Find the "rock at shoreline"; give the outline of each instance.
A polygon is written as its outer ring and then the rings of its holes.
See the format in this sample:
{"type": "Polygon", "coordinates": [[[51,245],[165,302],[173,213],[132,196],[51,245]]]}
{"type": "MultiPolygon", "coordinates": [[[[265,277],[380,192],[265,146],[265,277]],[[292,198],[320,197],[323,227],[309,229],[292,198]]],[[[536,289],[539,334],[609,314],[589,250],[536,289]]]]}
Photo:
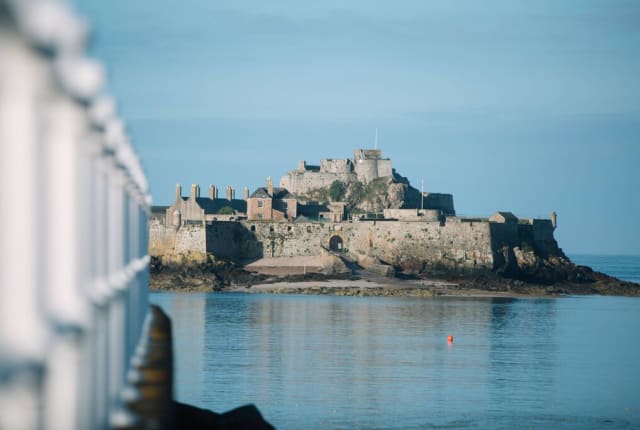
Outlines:
{"type": "Polygon", "coordinates": [[[302,274],[298,269],[288,272],[286,266],[280,266],[279,271],[269,274],[250,272],[243,266],[232,262],[215,261],[194,265],[162,264],[158,259],[152,258],[150,286],[152,290],[192,292],[239,291],[255,292],[251,286],[278,283],[294,283],[316,281],[316,285],[311,287],[289,286],[254,290],[279,294],[309,294],[363,296],[407,296],[430,297],[445,294],[457,294],[461,291],[471,291],[532,296],[585,295],[599,294],[603,295],[640,296],[640,284],[624,281],[593,270],[585,266],[576,266],[567,259],[554,259],[542,260],[523,253],[519,256],[514,252],[513,264],[518,264],[517,276],[508,277],[509,272],[492,272],[470,275],[447,272],[410,274],[401,278],[386,277],[374,272],[369,273],[375,282],[394,285],[393,287],[383,286],[365,288],[321,285],[323,281],[338,279],[343,280],[360,279],[348,271],[307,272],[302,274]],[[434,279],[443,279],[447,285],[445,289],[419,288],[417,282],[422,279],[428,285],[434,279]]]}
{"type": "Polygon", "coordinates": [[[174,401],[173,406],[175,413],[175,429],[230,430],[274,430],[274,427],[265,421],[258,409],[253,405],[246,405],[221,414],[174,401]]]}

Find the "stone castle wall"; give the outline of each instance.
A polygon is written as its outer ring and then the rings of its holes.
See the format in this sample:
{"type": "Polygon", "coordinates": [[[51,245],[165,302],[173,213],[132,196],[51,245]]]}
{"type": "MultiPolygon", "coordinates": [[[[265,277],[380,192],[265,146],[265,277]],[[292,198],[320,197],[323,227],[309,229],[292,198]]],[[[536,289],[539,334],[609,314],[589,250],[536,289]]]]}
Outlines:
{"type": "Polygon", "coordinates": [[[319,188],[327,188],[336,180],[346,183],[352,182],[356,180],[356,174],[349,172],[338,173],[328,172],[317,172],[307,171],[303,172],[293,171],[281,178],[279,185],[294,194],[301,195],[305,195],[310,191],[319,188]]]}
{"type": "Polygon", "coordinates": [[[279,185],[293,193],[303,195],[314,189],[328,187],[336,180],[346,183],[357,181],[368,183],[380,177],[389,177],[393,175],[392,163],[390,159],[381,159],[381,150],[355,150],[354,160],[348,159],[322,159],[318,170],[308,165],[303,161],[300,162],[297,170],[291,171],[281,179],[279,185]]]}
{"type": "Polygon", "coordinates": [[[348,174],[352,172],[352,165],[351,160],[345,159],[325,159],[321,161],[320,168],[320,172],[326,173],[343,174],[348,174]]]}
{"type": "Polygon", "coordinates": [[[354,162],[354,169],[358,180],[364,183],[368,183],[380,177],[392,177],[392,167],[391,160],[385,159],[359,159],[354,162]]]}
{"type": "Polygon", "coordinates": [[[442,211],[438,209],[384,209],[383,212],[384,218],[405,221],[440,221],[442,211]]]}
{"type": "Polygon", "coordinates": [[[178,228],[170,225],[163,224],[157,220],[152,220],[149,224],[149,255],[160,257],[167,262],[181,262],[186,259],[195,262],[206,260],[207,246],[206,233],[202,223],[188,223],[183,225],[178,228]]]}
{"type": "Polygon", "coordinates": [[[446,222],[434,221],[361,221],[345,223],[308,223],[229,221],[187,224],[177,228],[163,225],[156,221],[150,224],[150,254],[171,261],[180,261],[185,258],[196,260],[206,258],[207,253],[222,257],[245,261],[268,257],[320,256],[329,248],[332,238],[339,237],[342,245],[351,255],[377,259],[384,263],[407,270],[436,272],[446,270],[458,273],[470,273],[491,270],[504,263],[504,247],[511,249],[518,246],[524,249],[532,248],[540,255],[560,255],[561,251],[553,237],[553,226],[549,220],[533,220],[529,223],[511,224],[492,223],[485,220],[474,220],[449,217],[446,222]]]}
{"type": "Polygon", "coordinates": [[[444,268],[467,272],[475,270],[489,270],[493,268],[493,255],[489,222],[470,223],[461,222],[457,219],[448,219],[444,226],[439,222],[381,221],[365,221],[352,224],[351,228],[345,230],[345,245],[351,253],[366,254],[377,258],[385,263],[413,270],[433,270],[444,268]]]}
{"type": "Polygon", "coordinates": [[[382,159],[377,161],[377,173],[378,177],[391,177],[393,174],[392,164],[391,160],[387,159],[382,159]]]}

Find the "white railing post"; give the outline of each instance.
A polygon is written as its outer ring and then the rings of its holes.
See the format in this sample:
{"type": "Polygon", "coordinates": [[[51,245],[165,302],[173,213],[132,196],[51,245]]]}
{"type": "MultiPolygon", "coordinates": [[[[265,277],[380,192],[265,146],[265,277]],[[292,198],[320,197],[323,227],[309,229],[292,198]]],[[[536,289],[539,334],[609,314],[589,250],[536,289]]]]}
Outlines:
{"type": "Polygon", "coordinates": [[[42,255],[38,250],[40,227],[38,216],[41,210],[35,191],[39,186],[40,170],[38,154],[40,147],[37,125],[39,120],[38,100],[46,90],[46,73],[43,69],[43,61],[30,55],[29,47],[22,38],[0,25],[0,128],[0,275],[0,376],[4,382],[0,386],[0,428],[33,428],[41,425],[41,418],[38,414],[41,398],[41,370],[46,349],[46,328],[41,303],[42,255]]]}
{"type": "Polygon", "coordinates": [[[144,318],[149,312],[147,293],[147,217],[150,201],[146,179],[115,110],[113,101],[100,93],[102,86],[102,67],[84,57],[83,53],[87,30],[85,22],[74,15],[62,1],[0,0],[0,225],[0,429],[62,428],[67,429],[103,428],[135,422],[121,406],[123,389],[127,387],[126,373],[142,332],[144,318]]]}

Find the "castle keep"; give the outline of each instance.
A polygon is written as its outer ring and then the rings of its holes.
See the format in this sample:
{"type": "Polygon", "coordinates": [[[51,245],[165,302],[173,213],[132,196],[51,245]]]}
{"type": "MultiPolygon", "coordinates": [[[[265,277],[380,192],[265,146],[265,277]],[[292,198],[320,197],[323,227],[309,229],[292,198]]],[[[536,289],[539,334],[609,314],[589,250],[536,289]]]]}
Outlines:
{"type": "Polygon", "coordinates": [[[305,161],[300,161],[297,170],[291,171],[281,179],[280,186],[295,194],[304,195],[315,189],[328,187],[336,180],[346,183],[357,181],[366,184],[378,178],[391,177],[393,172],[391,160],[382,158],[381,149],[356,149],[354,153],[354,159],[322,159],[319,166],[307,165],[305,161]]]}
{"type": "Polygon", "coordinates": [[[281,180],[280,187],[273,187],[269,178],[266,187],[259,187],[250,197],[246,191],[243,200],[217,199],[215,193],[210,193],[210,199],[199,198],[199,186],[192,185],[191,195],[184,199],[177,190],[175,203],[166,209],[154,212],[158,215],[150,223],[150,254],[171,261],[206,259],[207,254],[242,261],[251,261],[266,257],[320,256],[329,252],[347,253],[359,261],[372,261],[403,271],[434,272],[442,270],[467,274],[505,267],[515,260],[564,256],[552,235],[556,226],[555,212],[550,219],[531,219],[519,218],[509,212],[497,212],[490,217],[469,218],[456,216],[451,194],[422,193],[419,207],[386,208],[378,214],[350,213],[345,202],[312,202],[299,199],[297,193],[304,194],[319,188],[331,186],[334,181],[366,183],[395,175],[390,160],[381,158],[381,150],[356,150],[352,160],[323,160],[317,168],[301,161],[298,170],[290,172],[281,180]],[[213,212],[223,204],[233,209],[233,213],[222,216],[213,212]]]}

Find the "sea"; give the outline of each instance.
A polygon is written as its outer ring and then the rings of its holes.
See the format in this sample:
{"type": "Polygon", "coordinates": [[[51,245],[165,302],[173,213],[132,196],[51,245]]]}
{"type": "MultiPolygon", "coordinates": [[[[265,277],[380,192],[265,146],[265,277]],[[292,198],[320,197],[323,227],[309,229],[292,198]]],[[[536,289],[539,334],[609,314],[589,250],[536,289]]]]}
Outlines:
{"type": "MultiPolygon", "coordinates": [[[[593,296],[573,296],[557,298],[473,298],[455,297],[421,298],[293,295],[154,293],[150,299],[164,308],[172,317],[175,349],[175,396],[180,401],[221,413],[247,403],[255,404],[270,423],[280,429],[640,429],[640,298],[593,296]]],[[[640,257],[575,255],[571,260],[624,279],[640,283],[640,257]]]]}

